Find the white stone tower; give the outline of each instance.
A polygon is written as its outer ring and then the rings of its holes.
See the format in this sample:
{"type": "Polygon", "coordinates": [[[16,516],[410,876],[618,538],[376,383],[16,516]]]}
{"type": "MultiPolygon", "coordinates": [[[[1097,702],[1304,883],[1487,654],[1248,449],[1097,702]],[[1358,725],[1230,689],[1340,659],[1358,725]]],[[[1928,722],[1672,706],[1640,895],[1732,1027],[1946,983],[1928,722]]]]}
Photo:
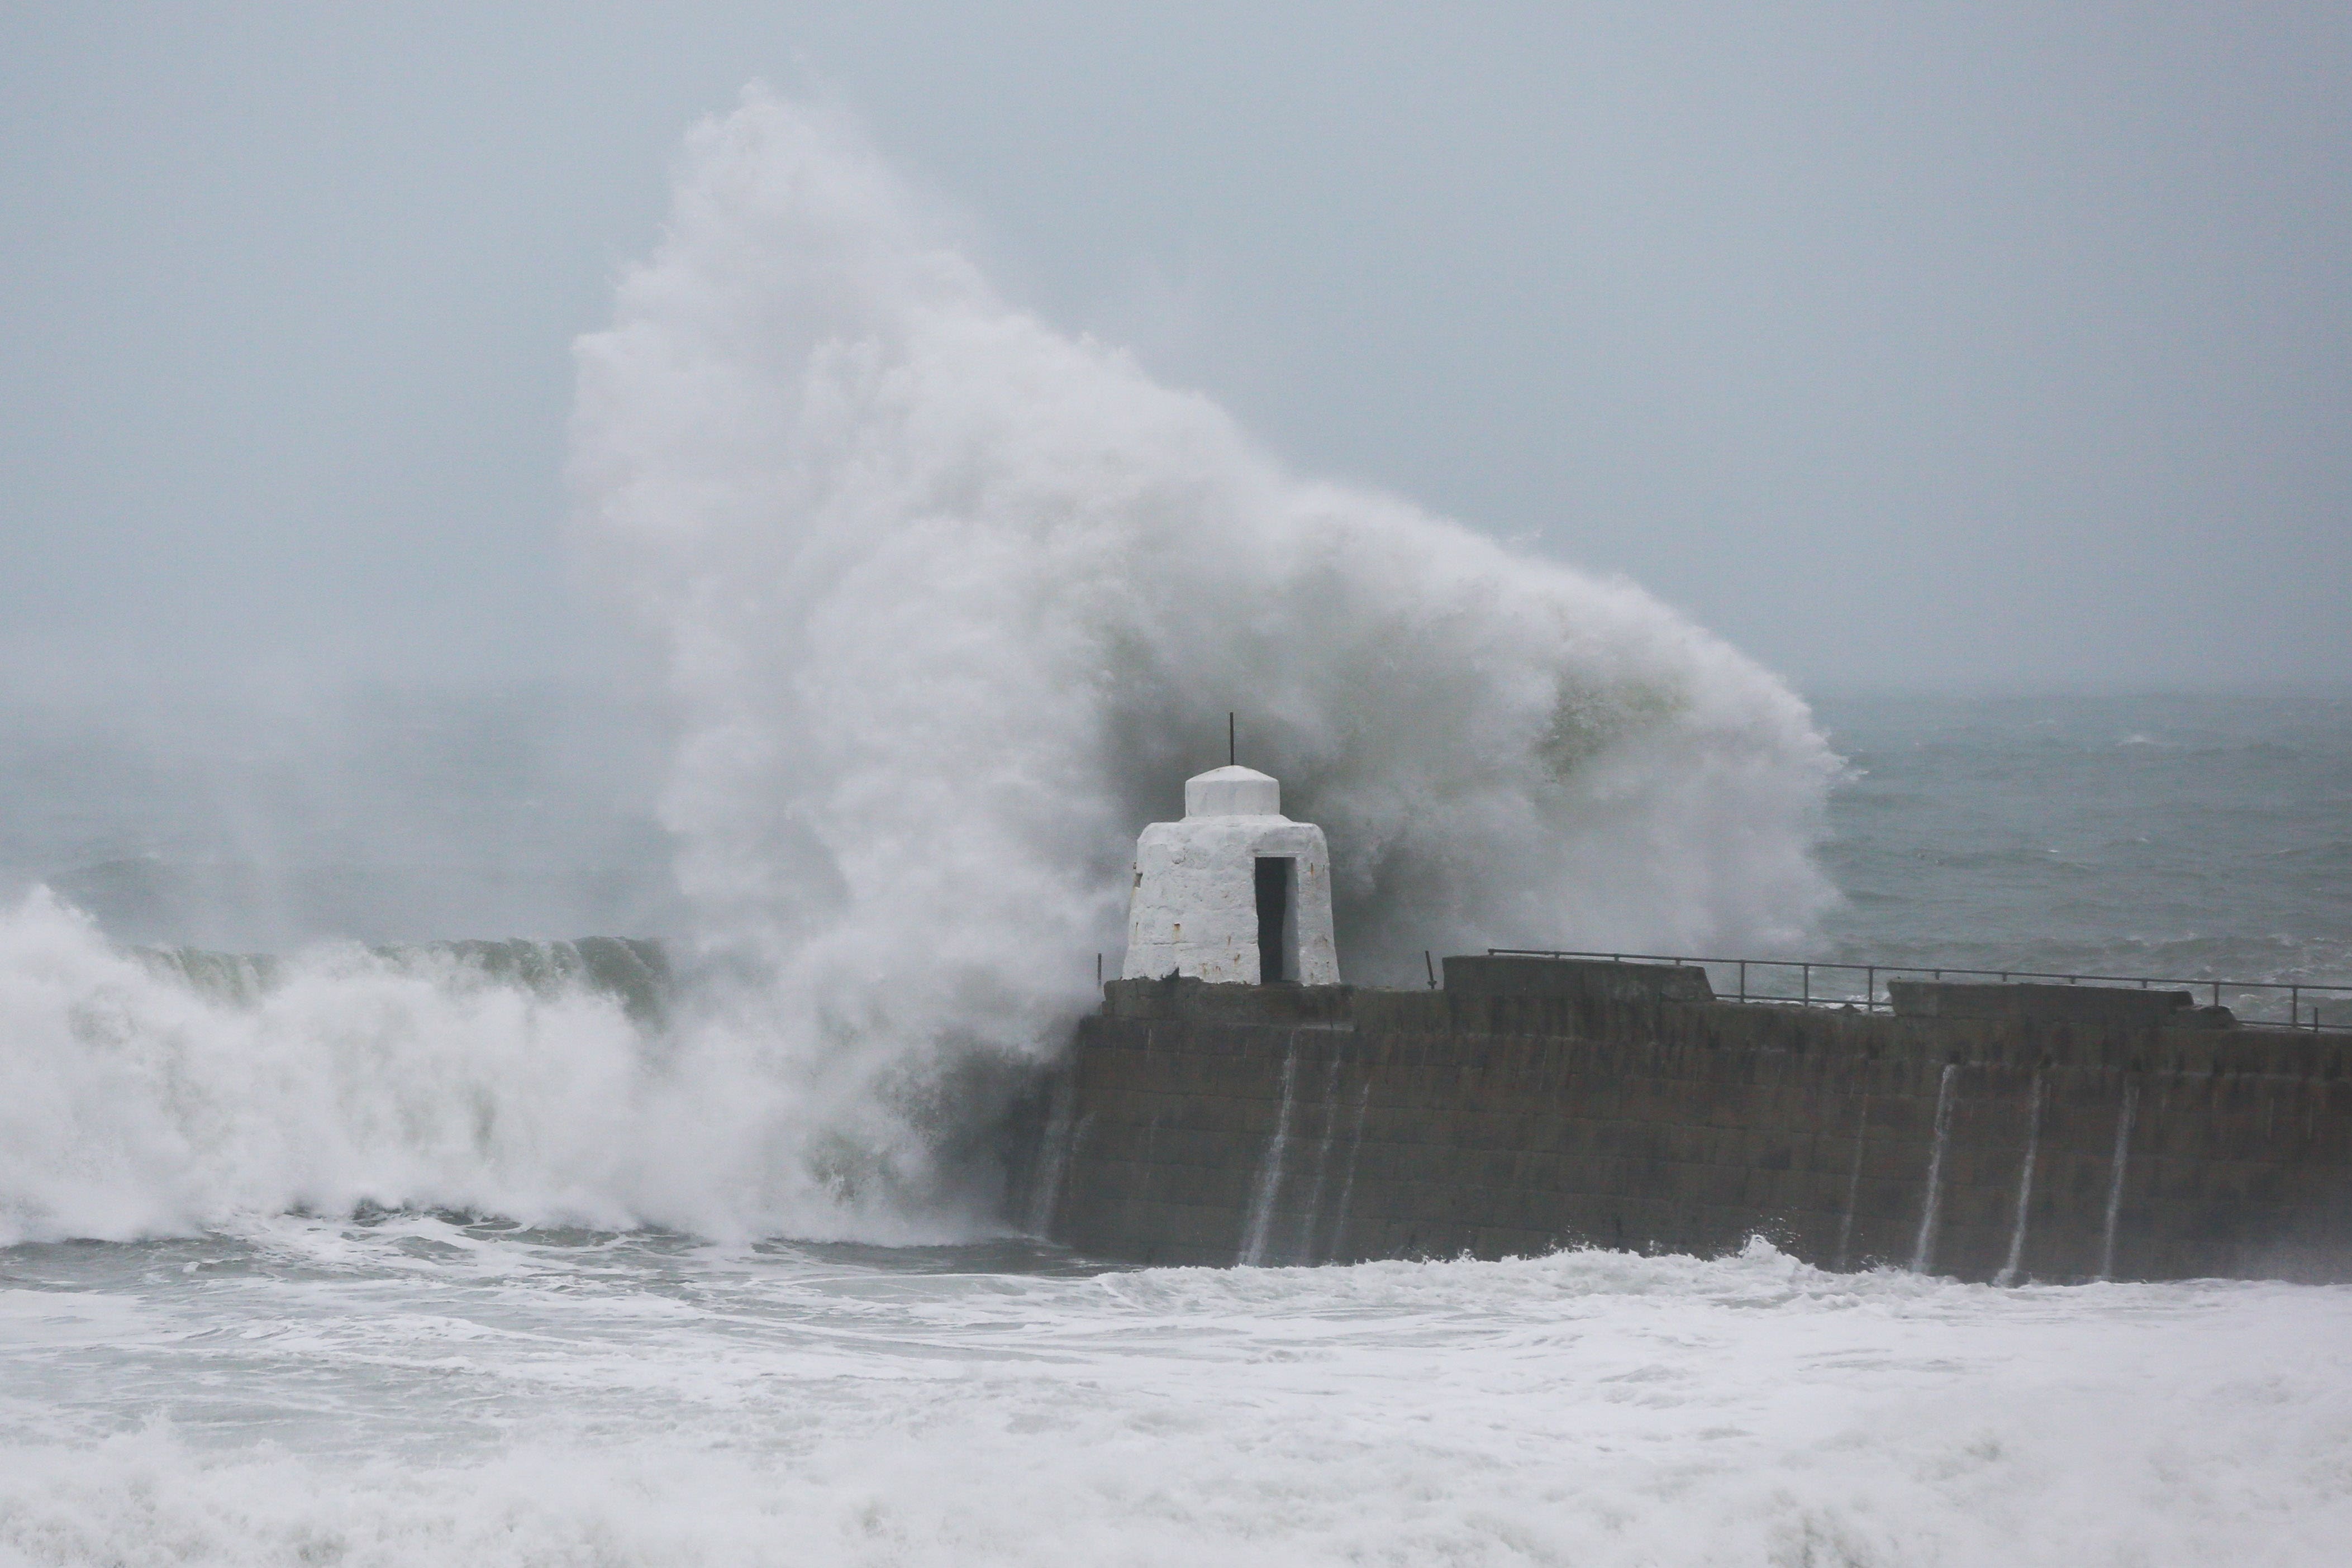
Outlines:
{"type": "Polygon", "coordinates": [[[1228,765],[1187,780],[1183,821],[1148,825],[1138,841],[1123,976],[1131,979],[1181,975],[1221,983],[1339,984],[1332,927],[1328,851],[1321,829],[1281,815],[1278,780],[1246,768],[1228,765]]]}

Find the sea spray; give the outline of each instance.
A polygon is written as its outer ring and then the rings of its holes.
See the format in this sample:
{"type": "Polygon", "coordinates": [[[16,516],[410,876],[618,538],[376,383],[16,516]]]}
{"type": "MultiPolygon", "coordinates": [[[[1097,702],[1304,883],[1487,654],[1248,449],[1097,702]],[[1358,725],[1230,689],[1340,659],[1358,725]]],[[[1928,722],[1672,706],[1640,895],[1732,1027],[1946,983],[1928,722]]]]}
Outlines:
{"type": "Polygon", "coordinates": [[[1,1068],[0,1222],[11,1236],[134,1235],[280,1209],[436,1204],[551,1220],[883,1240],[971,1234],[998,1223],[988,1127],[1096,998],[1075,956],[1117,949],[1134,833],[1177,810],[1181,778],[1223,758],[1221,716],[1240,702],[1253,760],[1283,777],[1288,806],[1331,834],[1343,962],[1360,982],[1404,973],[1428,946],[1777,946],[1802,936],[1830,894],[1811,856],[1832,760],[1803,705],[1767,673],[1625,581],[1592,580],[1377,494],[1289,475],[1206,398],[1158,386],[1118,349],[1063,334],[1004,302],[842,118],[758,94],[688,139],[670,220],[652,257],[623,276],[611,327],[581,340],[571,462],[583,558],[636,631],[673,740],[659,810],[677,844],[686,977],[656,1019],[583,985],[503,981],[461,954],[390,956],[341,944],[287,956],[280,977],[175,976],[124,956],[54,899],[0,912],[0,994],[12,1047],[1,1068]]]}
{"type": "Polygon", "coordinates": [[[1286,807],[1329,831],[1343,964],[1362,981],[1399,974],[1429,945],[1781,946],[1801,937],[1830,894],[1811,856],[1832,760],[1803,705],[1760,668],[1636,589],[1516,551],[1394,497],[1289,475],[1205,397],[1157,385],[1120,350],[1059,332],[1003,299],[843,116],[757,92],[690,136],[663,241],[621,279],[613,325],[580,340],[572,465],[581,545],[638,628],[678,740],[661,804],[706,958],[740,974],[757,1003],[738,1011],[785,1096],[821,1080],[830,1106],[856,1109],[871,1161],[918,1182],[930,1135],[902,1106],[949,1063],[971,1053],[1029,1061],[1055,1053],[1092,995],[1068,955],[1117,949],[1134,833],[1176,810],[1181,779],[1223,758],[1223,715],[1242,700],[1252,762],[1283,778],[1286,807]]]}

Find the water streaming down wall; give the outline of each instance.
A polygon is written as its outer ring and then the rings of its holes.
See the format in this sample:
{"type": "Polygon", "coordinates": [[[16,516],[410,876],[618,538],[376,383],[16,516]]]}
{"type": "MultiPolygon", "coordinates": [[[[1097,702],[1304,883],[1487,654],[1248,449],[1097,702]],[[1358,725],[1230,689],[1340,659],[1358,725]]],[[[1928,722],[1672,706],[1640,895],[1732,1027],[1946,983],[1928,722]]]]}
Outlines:
{"type": "Polygon", "coordinates": [[[1272,1135],[1261,1161],[1255,1190],[1245,1224],[1243,1242],[1236,1261],[1254,1265],[1265,1262],[1267,1243],[1273,1226],[1276,1200],[1282,1187],[1286,1155],[1290,1136],[1297,1064],[1297,1039],[1294,1033],[1289,1050],[1286,1052],[1281,1077],[1281,1095],[1272,1135]]]}
{"type": "MultiPolygon", "coordinates": [[[[1326,1259],[1342,1256],[1352,1212],[1356,1182],[1362,1154],[1366,1116],[1369,1107],[1370,1085],[1368,1078],[1359,1085],[1351,1132],[1348,1146],[1346,1176],[1341,1187],[1339,1207],[1322,1257],[1326,1259]]],[[[1338,1061],[1334,1059],[1335,1079],[1338,1061]]]]}
{"type": "Polygon", "coordinates": [[[1322,1216],[1333,1141],[1339,1113],[1338,1085],[1339,1062],[1335,1056],[1328,1065],[1321,1093],[1321,1132],[1317,1149],[1313,1184],[1295,1250],[1295,1261],[1310,1264],[1319,1260],[1318,1228],[1322,1216]]]}
{"type": "MultiPolygon", "coordinates": [[[[1055,1080],[1049,1091],[1048,1109],[1033,1176],[1028,1183],[1027,1228],[1032,1234],[1048,1234],[1055,1228],[1069,1158],[1078,1138],[1076,1082],[1066,1075],[1055,1080]]],[[[1158,1129],[1156,1123],[1146,1131],[1145,1150],[1147,1161],[1152,1153],[1158,1129]]]]}
{"type": "Polygon", "coordinates": [[[2101,1260],[2096,1278],[2103,1281],[2113,1279],[2116,1235],[2121,1214],[2125,1179],[2129,1167],[2129,1151],[2137,1116],[2139,1082],[2136,1077],[2126,1079],[2118,1109],[2114,1150],[2110,1160],[2108,1189],[2102,1236],[2101,1260]]]}
{"type": "Polygon", "coordinates": [[[1932,1268],[1937,1225],[1941,1216],[1944,1164],[1948,1144],[1954,1083],[1960,1071],[1958,1063],[1946,1063],[1939,1075],[1918,1232],[1909,1264],[1914,1272],[1927,1272],[1932,1268]]]}
{"type": "Polygon", "coordinates": [[[2029,1120],[2026,1147],[2018,1179],[2014,1219],[2009,1250],[2002,1270],[1995,1276],[1995,1283],[2006,1286],[2016,1282],[2020,1275],[2032,1197],[2035,1167],[2038,1163],[2044,1084],[2041,1074],[2035,1073],[2029,1098],[2029,1120]]]}
{"type": "Polygon", "coordinates": [[[1841,1270],[1849,1268],[1852,1259],[1853,1224],[1859,1198],[1866,1135],[1870,1114],[1870,1094],[1866,1089],[1859,1099],[1854,1118],[1853,1157],[1845,1202],[1841,1214],[1837,1248],[1832,1267],[1841,1270]]]}
{"type": "Polygon", "coordinates": [[[1055,1238],[1090,1253],[1156,1262],[1301,1261],[1253,1245],[1254,1237],[1325,1234],[1319,1260],[1528,1253],[1575,1243],[1707,1253],[1736,1248],[1755,1233],[1822,1266],[1912,1265],[1977,1281],[2215,1276],[2352,1280],[2352,1034],[2117,1020],[1910,1017],[1711,1001],[1637,969],[1516,991],[1472,961],[1449,960],[1446,989],[1418,992],[1113,982],[1102,1012],[1082,1023],[1069,1082],[1096,1130],[1066,1173],[1055,1238]],[[1306,1082],[1354,1111],[1335,1134],[1340,1195],[1327,1228],[1314,1162],[1285,1160],[1306,1082]]]}

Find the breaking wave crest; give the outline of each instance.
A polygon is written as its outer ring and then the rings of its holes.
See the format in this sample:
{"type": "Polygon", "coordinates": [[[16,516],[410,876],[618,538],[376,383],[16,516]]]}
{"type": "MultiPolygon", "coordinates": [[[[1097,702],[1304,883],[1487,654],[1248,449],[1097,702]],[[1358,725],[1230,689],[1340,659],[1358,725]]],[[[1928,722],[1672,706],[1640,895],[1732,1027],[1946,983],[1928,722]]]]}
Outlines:
{"type": "MultiPolygon", "coordinates": [[[[774,1232],[913,1242],[971,1233],[985,1188],[945,1168],[972,1129],[923,1120],[904,1094],[887,1114],[827,1094],[823,1075],[782,1072],[767,1041],[728,1013],[656,992],[639,949],[567,944],[445,944],[395,950],[331,943],[278,960],[123,950],[109,944],[86,916],[39,890],[0,916],[0,1243],[72,1237],[120,1239],[197,1230],[291,1209],[339,1215],[369,1207],[500,1214],[530,1222],[625,1228],[651,1224],[723,1237],[774,1232]],[[916,1140],[928,1163],[889,1165],[893,1138],[916,1140]]],[[[982,1106],[1003,1090],[965,1072],[966,1103],[982,1106]]]]}
{"type": "Polygon", "coordinates": [[[572,463],[582,552],[638,631],[676,737],[661,808],[698,925],[693,984],[660,1027],[587,984],[523,984],[462,953],[324,948],[295,958],[253,996],[227,996],[110,949],[74,914],[39,894],[0,920],[0,1006],[15,1045],[1,1067],[0,1236],[149,1233],[252,1209],[429,1204],[550,1219],[892,1239],[971,1228],[987,1211],[985,1126],[1020,1066],[1051,1056],[1090,997],[1097,952],[1116,973],[1130,846],[1140,825],[1178,812],[1183,777],[1223,761],[1224,713],[1239,713],[1246,760],[1282,778],[1287,810],[1329,832],[1343,971],[1359,982],[1418,974],[1421,950],[1515,944],[1780,949],[1802,937],[1832,895],[1811,856],[1832,761],[1804,706],[1770,674],[1629,583],[1586,577],[1375,493],[1289,475],[1207,398],[1158,385],[1116,347],[1063,334],[1003,301],[843,116],[758,92],[689,136],[667,230],[651,258],[622,277],[613,325],[580,340],[572,463]]]}

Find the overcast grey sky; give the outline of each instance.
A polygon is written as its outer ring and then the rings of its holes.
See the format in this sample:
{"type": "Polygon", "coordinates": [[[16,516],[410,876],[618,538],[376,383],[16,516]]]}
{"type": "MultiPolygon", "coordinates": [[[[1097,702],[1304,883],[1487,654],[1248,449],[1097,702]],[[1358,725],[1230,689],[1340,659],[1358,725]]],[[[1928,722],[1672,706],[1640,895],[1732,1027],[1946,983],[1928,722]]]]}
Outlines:
{"type": "Polygon", "coordinates": [[[11,6],[0,20],[0,653],[20,682],[250,669],[522,677],[593,664],[597,622],[574,604],[561,538],[570,340],[603,321],[615,268],[650,248],[680,134],[756,78],[845,100],[907,171],[967,214],[974,247],[1008,293],[1058,322],[1129,342],[1162,377],[1209,391],[1299,469],[1378,485],[1595,570],[1625,572],[1804,685],[2220,685],[2352,677],[2352,11],[2342,6],[2050,5],[1313,5],[11,6]]]}

